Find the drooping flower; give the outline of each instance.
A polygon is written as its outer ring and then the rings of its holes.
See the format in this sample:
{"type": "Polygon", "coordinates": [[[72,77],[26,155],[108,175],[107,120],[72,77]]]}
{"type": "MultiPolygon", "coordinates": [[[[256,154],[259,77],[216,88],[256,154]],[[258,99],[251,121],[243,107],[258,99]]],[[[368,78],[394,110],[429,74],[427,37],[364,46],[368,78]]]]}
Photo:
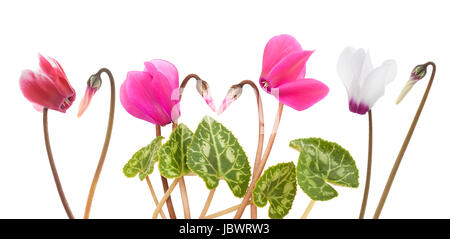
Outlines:
{"type": "Polygon", "coordinates": [[[128,113],[138,118],[157,125],[163,126],[176,121],[180,115],[179,100],[179,81],[178,72],[175,66],[171,63],[164,60],[152,60],[149,62],[145,62],[145,71],[132,71],[128,72],[126,80],[122,83],[120,91],[120,99],[123,106],[128,113]]]}
{"type": "Polygon", "coordinates": [[[85,94],[79,106],[78,117],[82,117],[81,116],[85,111],[88,107],[90,103],[92,98],[94,95],[99,89],[101,87],[102,81],[99,75],[95,74],[89,78],[85,92],[85,94]]]}
{"type": "Polygon", "coordinates": [[[304,51],[295,38],[289,35],[281,35],[271,38],[265,47],[264,52],[262,68],[262,72],[259,81],[261,87],[268,93],[273,95],[282,103],[299,111],[307,109],[325,97],[329,91],[328,87],[323,83],[314,79],[305,78],[306,69],[305,65],[313,51],[304,51]]]}
{"type": "Polygon", "coordinates": [[[367,53],[362,49],[357,50],[352,47],[347,47],[342,52],[338,61],[337,67],[337,71],[347,91],[349,102],[349,108],[351,112],[359,114],[364,114],[369,111],[380,97],[384,95],[384,90],[387,84],[393,81],[396,75],[396,62],[393,60],[387,60],[380,66],[374,69],[368,51],[367,53]]]}
{"type": "Polygon", "coordinates": [[[22,73],[19,81],[21,90],[23,94],[33,105],[37,110],[42,111],[43,108],[47,108],[65,113],[67,109],[71,106],[76,97],[76,93],[70,84],[64,71],[59,63],[54,59],[49,57],[45,57],[39,54],[40,67],[41,68],[35,71],[29,70],[24,70],[22,73]]]}

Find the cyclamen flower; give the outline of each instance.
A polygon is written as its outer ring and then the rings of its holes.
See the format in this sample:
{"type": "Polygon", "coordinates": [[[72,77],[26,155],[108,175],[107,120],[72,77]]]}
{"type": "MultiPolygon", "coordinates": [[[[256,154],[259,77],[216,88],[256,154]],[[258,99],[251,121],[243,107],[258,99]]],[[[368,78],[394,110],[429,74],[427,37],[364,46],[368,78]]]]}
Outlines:
{"type": "Polygon", "coordinates": [[[50,109],[65,113],[67,109],[71,106],[76,97],[76,93],[70,84],[64,71],[59,63],[55,59],[48,57],[47,58],[39,54],[40,67],[37,71],[25,70],[22,73],[19,81],[21,90],[24,96],[31,102],[36,109],[40,111],[44,108],[50,109]]]}
{"type": "Polygon", "coordinates": [[[264,50],[262,71],[259,82],[264,91],[276,97],[282,103],[296,110],[301,111],[310,107],[325,97],[329,91],[328,87],[323,83],[314,79],[305,78],[306,69],[305,64],[314,51],[304,51],[295,38],[289,35],[278,35],[269,40],[264,50]]]}
{"type": "Polygon", "coordinates": [[[145,62],[145,71],[132,71],[128,72],[127,77],[121,86],[120,93],[120,99],[123,106],[128,113],[140,119],[145,120],[153,124],[163,126],[175,121],[180,117],[179,98],[179,81],[178,72],[175,66],[171,63],[164,60],[152,60],[149,62],[145,62]]]}
{"type": "Polygon", "coordinates": [[[349,100],[349,108],[351,112],[359,114],[364,114],[369,111],[380,97],[384,95],[384,90],[387,84],[393,81],[396,75],[396,62],[393,60],[387,60],[380,66],[374,69],[368,51],[367,53],[362,49],[357,50],[351,47],[347,47],[341,54],[337,66],[337,72],[346,88],[349,100]]]}

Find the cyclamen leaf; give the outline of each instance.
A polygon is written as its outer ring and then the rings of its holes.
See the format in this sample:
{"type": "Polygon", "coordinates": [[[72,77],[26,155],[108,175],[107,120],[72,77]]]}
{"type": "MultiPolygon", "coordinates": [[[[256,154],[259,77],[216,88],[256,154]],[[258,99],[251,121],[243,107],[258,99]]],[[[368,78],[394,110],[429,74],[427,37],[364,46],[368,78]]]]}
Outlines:
{"type": "Polygon", "coordinates": [[[186,164],[187,158],[187,150],[192,140],[193,133],[187,126],[183,124],[179,124],[176,129],[172,132],[168,141],[160,148],[159,153],[159,168],[161,175],[167,178],[176,178],[180,177],[189,173],[190,171],[186,164]]]}
{"type": "Polygon", "coordinates": [[[259,207],[264,207],[267,203],[268,200],[270,204],[269,211],[269,217],[273,219],[281,219],[287,215],[291,208],[296,194],[297,189],[295,167],[294,163],[290,162],[288,163],[280,163],[265,170],[262,176],[258,180],[252,193],[252,199],[255,205],[259,207]]]}
{"type": "Polygon", "coordinates": [[[311,199],[315,200],[326,201],[338,196],[337,191],[327,183],[343,186],[355,188],[359,187],[358,172],[355,162],[349,152],[336,143],[331,142],[318,138],[306,138],[304,139],[298,139],[290,141],[290,146],[300,152],[297,167],[297,176],[298,182],[301,188],[311,199]]]}
{"type": "Polygon", "coordinates": [[[243,197],[248,187],[251,175],[250,170],[250,166],[246,154],[236,139],[231,132],[221,124],[209,116],[205,116],[198,126],[194,134],[190,148],[188,150],[188,160],[187,164],[189,168],[203,179],[208,189],[212,189],[218,186],[220,179],[224,179],[235,196],[239,197],[243,197]]]}
{"type": "Polygon", "coordinates": [[[160,149],[163,137],[162,136],[158,136],[148,145],[142,148],[134,154],[130,160],[126,163],[123,169],[123,173],[128,177],[135,177],[139,172],[139,179],[142,180],[153,172],[154,165],[158,160],[158,150],[160,149]]]}

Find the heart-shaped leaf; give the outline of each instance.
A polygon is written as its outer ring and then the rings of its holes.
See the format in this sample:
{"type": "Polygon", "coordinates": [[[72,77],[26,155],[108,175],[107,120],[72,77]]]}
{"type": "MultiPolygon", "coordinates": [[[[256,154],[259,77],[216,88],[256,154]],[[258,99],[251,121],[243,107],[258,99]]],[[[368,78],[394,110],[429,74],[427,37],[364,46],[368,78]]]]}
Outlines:
{"type": "Polygon", "coordinates": [[[287,215],[292,206],[297,190],[295,167],[294,163],[291,162],[287,163],[280,163],[265,170],[262,176],[258,180],[252,193],[252,199],[254,204],[259,207],[264,207],[267,203],[268,200],[270,204],[269,211],[269,217],[275,219],[281,219],[287,215]]]}
{"type": "Polygon", "coordinates": [[[159,151],[159,168],[161,175],[167,178],[176,178],[180,177],[189,173],[190,171],[186,164],[187,158],[187,150],[191,143],[192,139],[193,133],[187,126],[183,124],[179,124],[175,130],[171,134],[167,142],[163,144],[159,151]]]}
{"type": "Polygon", "coordinates": [[[161,146],[162,141],[163,137],[159,136],[154,139],[150,144],[142,148],[133,155],[131,159],[127,162],[123,168],[123,173],[128,177],[135,177],[139,172],[139,179],[142,180],[153,172],[154,165],[158,160],[158,152],[161,146]]]}
{"type": "Polygon", "coordinates": [[[194,134],[190,148],[188,150],[188,160],[187,164],[189,168],[203,179],[208,189],[212,189],[218,186],[220,179],[224,179],[235,196],[239,197],[243,197],[248,187],[251,175],[250,170],[250,166],[246,154],[236,139],[231,132],[221,124],[209,116],[205,116],[198,126],[194,134]]]}
{"type": "Polygon", "coordinates": [[[298,139],[290,141],[290,146],[300,152],[297,167],[297,174],[298,182],[301,188],[311,199],[323,201],[332,199],[338,195],[337,191],[326,182],[337,185],[355,188],[359,186],[358,175],[358,171],[355,162],[349,152],[336,143],[331,142],[318,138],[306,138],[304,139],[298,139]]]}

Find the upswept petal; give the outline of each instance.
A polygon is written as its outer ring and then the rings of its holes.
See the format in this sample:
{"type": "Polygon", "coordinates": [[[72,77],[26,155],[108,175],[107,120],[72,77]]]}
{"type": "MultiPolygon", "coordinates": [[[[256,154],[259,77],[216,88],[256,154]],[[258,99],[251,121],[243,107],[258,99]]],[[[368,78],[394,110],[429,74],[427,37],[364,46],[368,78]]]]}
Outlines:
{"type": "Polygon", "coordinates": [[[361,74],[362,67],[364,63],[364,59],[366,59],[366,55],[363,49],[356,49],[352,47],[346,47],[341,54],[338,61],[337,66],[337,72],[347,91],[348,97],[352,99],[352,91],[354,87],[354,81],[358,81],[358,87],[361,74]]]}
{"type": "Polygon", "coordinates": [[[304,69],[307,61],[313,52],[314,51],[303,51],[297,52],[291,54],[287,56],[278,63],[269,73],[265,79],[269,82],[271,88],[276,88],[283,84],[285,84],[296,80],[300,78],[301,80],[300,74],[304,69]]]}
{"type": "Polygon", "coordinates": [[[271,38],[265,47],[263,57],[262,76],[264,77],[271,71],[274,66],[284,58],[292,53],[302,51],[301,45],[297,41],[295,38],[289,35],[283,34],[284,35],[279,35],[271,38]]]}
{"type": "Polygon", "coordinates": [[[124,89],[128,105],[133,105],[132,110],[138,110],[136,115],[131,112],[127,110],[127,111],[134,116],[150,122],[156,124],[163,126],[171,122],[170,115],[160,105],[152,90],[151,82],[153,78],[148,72],[132,71],[128,72],[126,81],[122,84],[126,84],[124,89]],[[146,117],[139,117],[140,113],[146,115],[146,117]]]}
{"type": "Polygon", "coordinates": [[[45,57],[40,54],[39,55],[39,64],[42,72],[47,75],[50,80],[54,82],[56,88],[61,94],[67,98],[68,97],[75,96],[75,92],[71,85],[70,84],[64,71],[59,63],[54,59],[49,57],[45,57]]]}
{"type": "Polygon", "coordinates": [[[314,79],[301,79],[294,81],[290,82],[280,85],[280,88],[273,89],[272,94],[282,103],[296,110],[301,111],[306,109],[312,106],[316,103],[322,99],[328,94],[329,88],[323,83],[314,79]]]}
{"type": "Polygon", "coordinates": [[[168,84],[170,85],[170,89],[174,89],[179,87],[179,76],[176,66],[171,63],[167,61],[160,59],[155,59],[144,63],[145,67],[145,71],[147,71],[151,73],[155,71],[155,70],[165,75],[165,76],[168,80],[168,84]]]}
{"type": "Polygon", "coordinates": [[[145,120],[151,123],[156,124],[156,120],[144,113],[141,109],[137,107],[131,102],[130,101],[128,97],[128,91],[127,86],[129,81],[128,78],[122,83],[120,90],[120,100],[122,105],[128,113],[129,113],[135,117],[140,119],[145,120]]]}
{"type": "Polygon", "coordinates": [[[153,78],[151,82],[151,92],[154,97],[161,107],[165,111],[167,115],[177,117],[171,120],[176,121],[180,114],[179,104],[178,72],[174,65],[166,61],[162,60],[154,60],[145,63],[146,70],[153,78]]]}
{"type": "Polygon", "coordinates": [[[380,97],[384,95],[384,90],[387,84],[393,81],[396,75],[397,70],[397,66],[395,60],[386,60],[383,64],[372,71],[366,78],[364,83],[361,88],[361,102],[366,104],[371,108],[380,97]]]}
{"type": "MultiPolygon", "coordinates": [[[[59,93],[54,84],[45,74],[34,72],[30,70],[24,70],[21,75],[19,82],[21,90],[23,94],[29,101],[33,103],[49,109],[56,110],[62,112],[66,112],[67,108],[61,110],[61,105],[64,101],[65,97],[59,93]]],[[[34,107],[37,109],[38,107],[34,107]]]]}

